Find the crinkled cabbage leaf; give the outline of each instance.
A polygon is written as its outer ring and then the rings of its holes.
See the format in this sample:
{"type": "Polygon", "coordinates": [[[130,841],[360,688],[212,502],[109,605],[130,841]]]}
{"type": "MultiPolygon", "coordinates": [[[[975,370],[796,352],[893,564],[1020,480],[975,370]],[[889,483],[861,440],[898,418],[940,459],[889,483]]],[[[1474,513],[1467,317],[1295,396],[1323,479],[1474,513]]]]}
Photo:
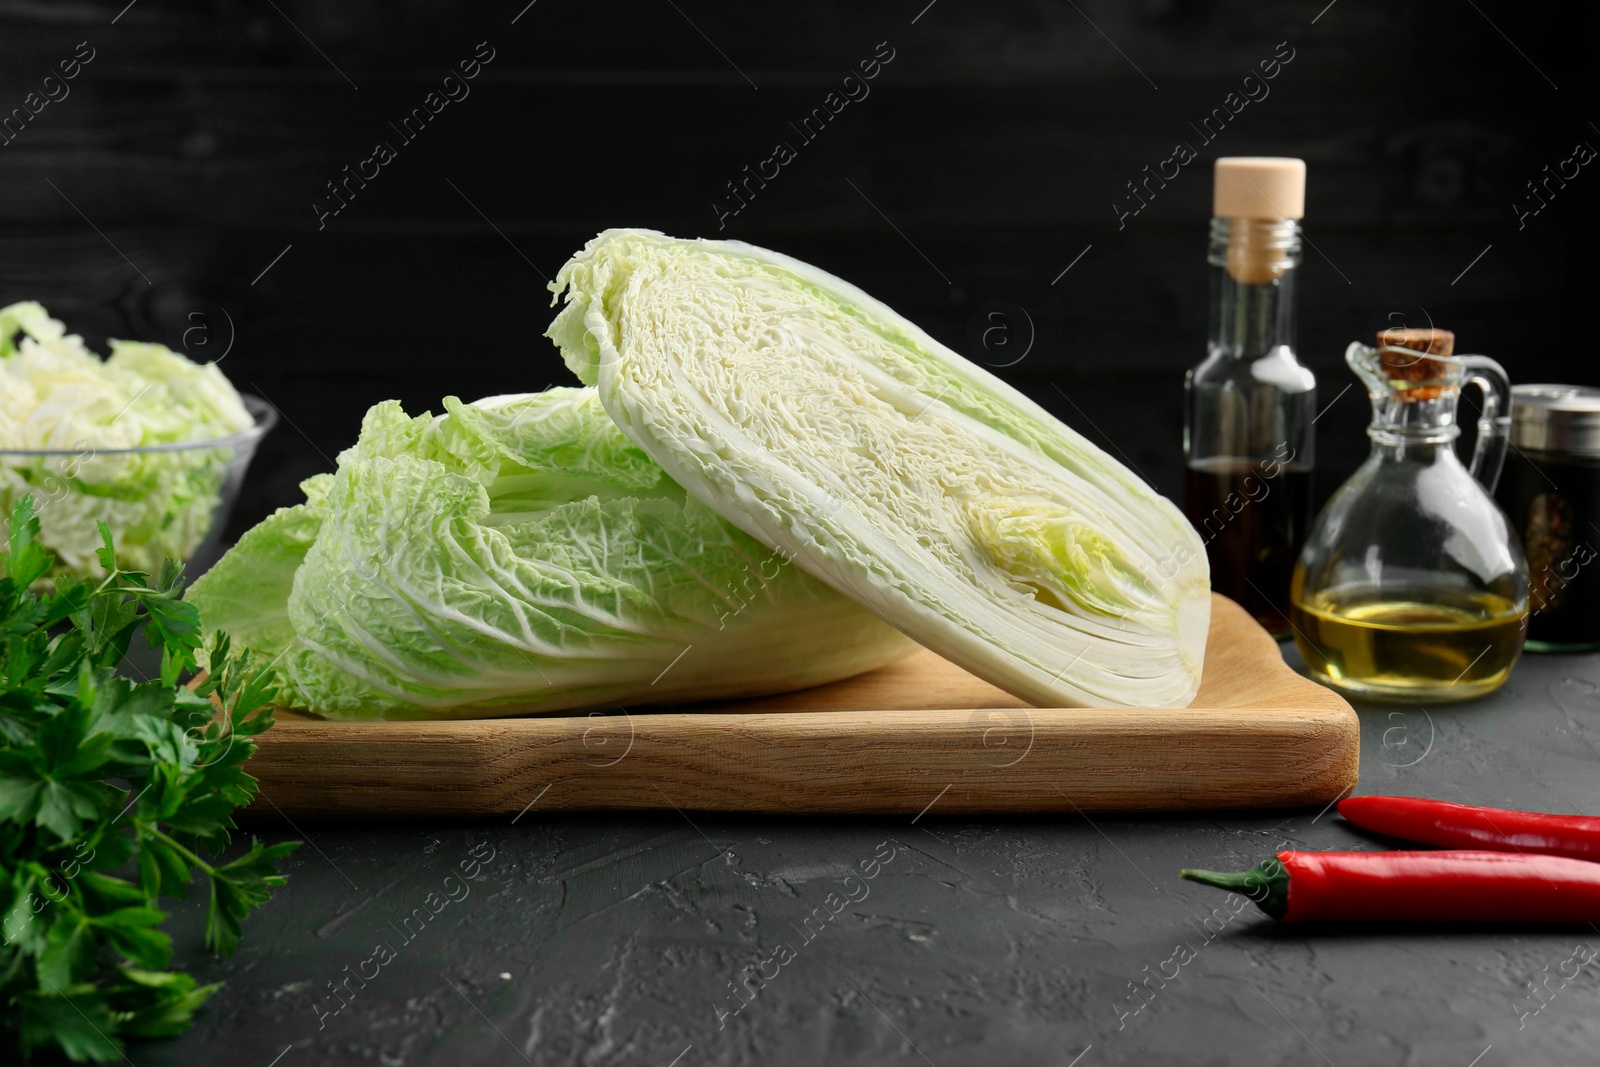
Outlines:
{"type": "Polygon", "coordinates": [[[467,403],[447,397],[443,416],[407,416],[397,401],[378,404],[366,414],[357,444],[340,455],[337,472],[306,482],[307,502],[280,510],[249,532],[189,593],[206,623],[276,662],[290,704],[333,718],[433,718],[517,715],[577,708],[720,698],[784,691],[835,680],[886,664],[913,647],[895,630],[688,496],[614,426],[591,389],[565,388],[467,403]]]}
{"type": "Polygon", "coordinates": [[[737,526],[882,616],[916,640],[1017,696],[1043,706],[1185,706],[1198,689],[1210,610],[1208,570],[1202,543],[1179,511],[1128,469],[1008,385],[962,358],[856,287],[794,259],[737,242],[677,240],[649,230],[608,230],[563,266],[551,288],[566,301],[548,332],[580,380],[594,385],[614,422],[680,484],[737,526]]]}

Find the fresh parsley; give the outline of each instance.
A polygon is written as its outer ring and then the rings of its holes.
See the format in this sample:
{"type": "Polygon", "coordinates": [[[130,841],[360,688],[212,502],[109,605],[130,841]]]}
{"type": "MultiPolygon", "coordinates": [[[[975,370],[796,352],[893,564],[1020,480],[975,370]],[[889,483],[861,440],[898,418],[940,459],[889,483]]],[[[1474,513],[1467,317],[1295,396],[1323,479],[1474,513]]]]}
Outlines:
{"type": "Polygon", "coordinates": [[[50,567],[31,496],[17,503],[0,563],[0,991],[6,1006],[4,1023],[25,1056],[54,1046],[75,1062],[124,1060],[123,1037],[167,1037],[187,1029],[195,1012],[218,988],[168,968],[173,950],[159,898],[184,897],[197,869],[210,883],[206,943],[221,954],[234,951],[244,918],[285,881],[275,867],[299,842],[263,846],[258,840],[231,862],[217,858],[230,842],[234,810],[250,801],[258,786],[241,767],[257,747],[252,738],[271,726],[272,673],[247,654],[231,654],[226,635],[216,634],[203,646],[199,614],[182,596],[182,565],[168,559],[157,576],[118,569],[109,530],[101,523],[103,580],[57,579],[51,592],[32,591],[50,567]],[[159,678],[138,681],[118,674],[117,668],[141,623],[150,646],[162,653],[159,678]],[[202,653],[210,669],[199,684],[182,685],[202,653]]]}

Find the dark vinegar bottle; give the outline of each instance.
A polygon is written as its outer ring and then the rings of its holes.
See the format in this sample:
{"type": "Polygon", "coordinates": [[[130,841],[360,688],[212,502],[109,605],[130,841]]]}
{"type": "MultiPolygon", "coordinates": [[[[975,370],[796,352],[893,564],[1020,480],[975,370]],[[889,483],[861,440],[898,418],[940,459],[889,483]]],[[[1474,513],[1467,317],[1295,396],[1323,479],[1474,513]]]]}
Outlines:
{"type": "Polygon", "coordinates": [[[1287,595],[1299,547],[1306,533],[1311,505],[1311,470],[1300,464],[1270,460],[1258,463],[1219,456],[1195,461],[1186,468],[1184,511],[1206,543],[1214,590],[1238,602],[1275,637],[1286,637],[1291,629],[1286,611],[1287,595]]]}
{"type": "Polygon", "coordinates": [[[1206,359],[1188,373],[1185,385],[1185,513],[1206,544],[1213,590],[1238,602],[1277,639],[1289,636],[1289,582],[1310,520],[1316,380],[1295,354],[1295,290],[1302,249],[1297,219],[1303,217],[1305,166],[1296,159],[1244,157],[1217,159],[1208,261],[1211,266],[1211,311],[1206,359]]]}

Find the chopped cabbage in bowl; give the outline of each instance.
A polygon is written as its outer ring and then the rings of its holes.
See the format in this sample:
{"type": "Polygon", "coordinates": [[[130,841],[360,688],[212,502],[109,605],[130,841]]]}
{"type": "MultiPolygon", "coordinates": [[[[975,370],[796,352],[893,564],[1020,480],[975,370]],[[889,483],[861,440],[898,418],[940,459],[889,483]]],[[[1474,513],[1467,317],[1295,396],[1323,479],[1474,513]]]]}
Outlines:
{"type": "Polygon", "coordinates": [[[108,523],[124,567],[154,572],[166,556],[186,561],[205,549],[225,522],[257,444],[275,422],[276,414],[266,402],[239,394],[215,365],[200,365],[158,344],[112,340],[110,357],[103,360],[38,304],[30,301],[0,308],[0,514],[8,514],[16,499],[32,493],[39,509],[42,541],[56,559],[45,580],[65,573],[101,577],[99,520],[108,523]]]}

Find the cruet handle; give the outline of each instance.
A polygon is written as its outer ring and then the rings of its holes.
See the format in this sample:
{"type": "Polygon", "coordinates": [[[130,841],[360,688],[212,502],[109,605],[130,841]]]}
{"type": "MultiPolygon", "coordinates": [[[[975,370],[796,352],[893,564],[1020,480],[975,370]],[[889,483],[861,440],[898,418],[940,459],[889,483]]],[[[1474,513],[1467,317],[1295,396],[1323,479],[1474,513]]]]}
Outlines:
{"type": "Polygon", "coordinates": [[[1469,471],[1489,493],[1493,493],[1503,466],[1510,429],[1510,385],[1505,370],[1493,359],[1478,354],[1455,357],[1465,370],[1463,385],[1477,385],[1482,392],[1483,402],[1477,428],[1477,436],[1469,471]]]}

